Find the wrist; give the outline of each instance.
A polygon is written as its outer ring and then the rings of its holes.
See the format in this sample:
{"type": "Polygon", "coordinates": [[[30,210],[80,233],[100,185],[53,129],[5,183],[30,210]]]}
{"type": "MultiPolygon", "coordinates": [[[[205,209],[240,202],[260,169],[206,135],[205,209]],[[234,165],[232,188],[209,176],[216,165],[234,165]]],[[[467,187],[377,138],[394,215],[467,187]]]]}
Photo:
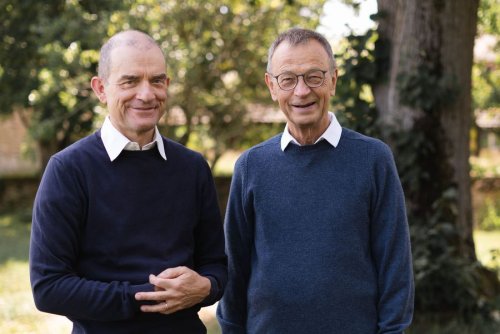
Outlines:
{"type": "Polygon", "coordinates": [[[211,280],[209,278],[205,276],[201,276],[201,290],[203,298],[204,299],[210,295],[212,284],[211,280]]]}

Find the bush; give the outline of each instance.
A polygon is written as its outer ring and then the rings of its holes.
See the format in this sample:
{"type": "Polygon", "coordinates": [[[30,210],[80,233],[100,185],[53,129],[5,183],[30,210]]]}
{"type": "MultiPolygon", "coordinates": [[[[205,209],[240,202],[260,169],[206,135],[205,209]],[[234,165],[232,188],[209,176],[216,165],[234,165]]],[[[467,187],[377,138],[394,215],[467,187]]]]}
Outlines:
{"type": "Polygon", "coordinates": [[[500,230],[500,200],[494,201],[490,198],[486,198],[484,205],[480,210],[478,214],[479,227],[480,229],[489,231],[496,230],[500,230]]]}

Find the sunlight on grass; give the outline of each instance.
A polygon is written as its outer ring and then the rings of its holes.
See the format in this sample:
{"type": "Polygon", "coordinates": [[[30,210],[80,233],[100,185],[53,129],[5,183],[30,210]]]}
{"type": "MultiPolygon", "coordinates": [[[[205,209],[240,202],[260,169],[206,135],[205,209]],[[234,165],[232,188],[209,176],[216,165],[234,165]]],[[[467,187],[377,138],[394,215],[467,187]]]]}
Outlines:
{"type": "Polygon", "coordinates": [[[474,233],[474,237],[476,249],[476,254],[481,263],[490,268],[495,269],[498,271],[500,270],[500,231],[483,231],[475,230],[474,233]]]}
{"type": "Polygon", "coordinates": [[[0,266],[0,333],[24,334],[31,333],[51,333],[55,334],[70,333],[71,329],[70,323],[67,319],[58,316],[45,314],[36,310],[31,293],[29,282],[28,264],[27,261],[16,261],[10,260],[0,266]]]}

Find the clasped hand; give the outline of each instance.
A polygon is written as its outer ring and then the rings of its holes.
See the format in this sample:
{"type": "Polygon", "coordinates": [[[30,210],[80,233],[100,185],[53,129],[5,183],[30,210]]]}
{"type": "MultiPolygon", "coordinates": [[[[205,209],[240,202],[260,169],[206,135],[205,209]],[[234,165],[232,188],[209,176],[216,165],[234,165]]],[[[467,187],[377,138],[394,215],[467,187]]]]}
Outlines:
{"type": "Polygon", "coordinates": [[[138,292],[135,296],[136,300],[143,301],[156,301],[157,304],[141,306],[141,311],[146,312],[156,312],[164,314],[170,314],[183,309],[188,308],[203,301],[209,295],[211,284],[209,279],[200,275],[196,272],[186,267],[177,267],[168,269],[157,275],[149,275],[149,282],[155,286],[155,291],[151,292],[138,292]]]}

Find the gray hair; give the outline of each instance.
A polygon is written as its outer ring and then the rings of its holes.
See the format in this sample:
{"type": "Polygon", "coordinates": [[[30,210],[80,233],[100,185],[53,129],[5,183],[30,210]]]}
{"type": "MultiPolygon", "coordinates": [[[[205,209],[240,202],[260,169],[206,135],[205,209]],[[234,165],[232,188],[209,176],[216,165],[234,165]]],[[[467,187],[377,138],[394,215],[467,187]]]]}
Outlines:
{"type": "Polygon", "coordinates": [[[150,36],[142,31],[134,30],[125,30],[114,35],[101,47],[98,68],[98,76],[106,82],[110,75],[111,61],[111,53],[116,47],[123,46],[130,46],[145,50],[150,49],[153,47],[157,47],[164,54],[157,42],[150,36]]]}
{"type": "Polygon", "coordinates": [[[292,46],[306,43],[311,40],[316,40],[322,45],[328,56],[329,60],[330,71],[334,71],[336,68],[336,63],[333,54],[332,49],[330,44],[324,36],[319,33],[308,29],[298,28],[292,28],[280,34],[272,44],[268,51],[267,72],[271,73],[271,61],[277,47],[283,42],[288,42],[292,46]]]}

